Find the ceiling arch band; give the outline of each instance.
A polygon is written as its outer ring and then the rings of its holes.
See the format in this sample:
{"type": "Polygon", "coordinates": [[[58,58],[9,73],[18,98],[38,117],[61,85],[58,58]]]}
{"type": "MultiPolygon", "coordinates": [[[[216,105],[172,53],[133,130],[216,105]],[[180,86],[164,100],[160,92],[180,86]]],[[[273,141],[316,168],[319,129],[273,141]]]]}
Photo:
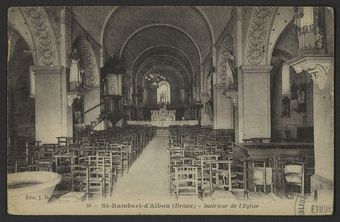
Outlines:
{"type": "Polygon", "coordinates": [[[147,48],[137,55],[134,60],[131,67],[132,67],[132,71],[134,69],[135,65],[139,58],[147,52],[151,50],[152,50],[163,47],[165,48],[169,48],[173,49],[177,51],[186,58],[190,65],[190,67],[193,75],[194,73],[194,69],[191,61],[187,55],[186,53],[185,53],[180,49],[176,47],[169,45],[157,45],[155,46],[154,46],[147,48]]]}
{"type": "MultiPolygon", "coordinates": [[[[186,74],[187,72],[186,78],[182,75],[181,75],[183,79],[188,79],[186,80],[189,81],[190,81],[190,77],[189,73],[187,73],[190,70],[185,70],[188,68],[177,58],[172,56],[166,55],[155,55],[151,57],[144,61],[143,62],[137,69],[133,77],[136,84],[138,79],[138,78],[141,73],[143,73],[143,71],[146,66],[151,64],[161,57],[165,57],[169,58],[174,59],[174,63],[177,63],[176,67],[177,65],[181,67],[181,69],[179,70],[173,66],[172,67],[178,71],[180,73],[181,73],[180,70],[185,72],[186,74]]],[[[172,66],[169,64],[169,60],[165,60],[162,65],[172,66]]]]}
{"type": "MultiPolygon", "coordinates": [[[[211,45],[214,45],[216,40],[214,34],[212,26],[208,18],[201,8],[198,6],[194,6],[192,7],[197,10],[194,10],[203,18],[209,28],[210,36],[211,36],[211,40],[213,44],[211,45]]],[[[112,8],[112,9],[105,19],[103,27],[101,31],[100,40],[101,47],[102,46],[104,46],[104,36],[107,25],[110,19],[120,7],[121,6],[116,6],[112,8]]]]}
{"type": "Polygon", "coordinates": [[[144,31],[143,30],[155,27],[166,27],[175,29],[180,32],[182,33],[191,40],[195,47],[199,56],[200,62],[201,64],[202,62],[202,58],[201,51],[197,43],[193,38],[191,35],[190,35],[185,31],[184,30],[173,25],[161,23],[154,23],[156,24],[151,24],[141,27],[133,32],[134,33],[130,34],[123,44],[119,54],[119,58],[121,58],[124,51],[125,47],[130,40],[131,39],[137,34],[140,32],[144,31]]]}

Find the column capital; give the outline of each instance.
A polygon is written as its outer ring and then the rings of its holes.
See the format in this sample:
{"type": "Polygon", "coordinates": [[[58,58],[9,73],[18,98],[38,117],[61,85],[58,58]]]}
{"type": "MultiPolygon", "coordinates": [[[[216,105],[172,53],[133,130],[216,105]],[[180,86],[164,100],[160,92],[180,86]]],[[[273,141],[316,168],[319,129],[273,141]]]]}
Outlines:
{"type": "Polygon", "coordinates": [[[302,54],[292,59],[287,62],[286,63],[293,67],[295,71],[297,74],[301,73],[306,72],[310,75],[315,85],[319,87],[319,89],[324,89],[327,81],[327,76],[330,65],[331,64],[333,60],[333,56],[328,55],[312,54],[302,54]]]}
{"type": "Polygon", "coordinates": [[[268,65],[243,65],[239,67],[241,68],[239,69],[243,72],[241,73],[266,73],[270,74],[271,69],[272,71],[272,66],[268,65]]]}
{"type": "Polygon", "coordinates": [[[30,70],[34,72],[35,75],[40,74],[47,74],[45,75],[54,74],[52,75],[58,74],[62,74],[65,69],[64,67],[60,66],[30,66],[30,70]]]}

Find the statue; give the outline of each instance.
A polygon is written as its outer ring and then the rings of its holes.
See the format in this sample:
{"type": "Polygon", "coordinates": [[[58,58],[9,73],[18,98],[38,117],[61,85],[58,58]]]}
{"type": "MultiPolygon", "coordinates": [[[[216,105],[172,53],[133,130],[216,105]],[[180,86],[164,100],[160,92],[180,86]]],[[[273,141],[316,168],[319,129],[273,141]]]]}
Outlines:
{"type": "Polygon", "coordinates": [[[235,59],[233,55],[232,55],[230,51],[226,51],[225,53],[226,59],[226,89],[237,89],[237,74],[235,70],[235,59]]]}
{"type": "Polygon", "coordinates": [[[80,58],[77,49],[74,49],[71,55],[71,61],[72,59],[70,70],[69,83],[70,81],[70,91],[77,91],[83,80],[82,75],[82,71],[79,64],[80,58]]]}

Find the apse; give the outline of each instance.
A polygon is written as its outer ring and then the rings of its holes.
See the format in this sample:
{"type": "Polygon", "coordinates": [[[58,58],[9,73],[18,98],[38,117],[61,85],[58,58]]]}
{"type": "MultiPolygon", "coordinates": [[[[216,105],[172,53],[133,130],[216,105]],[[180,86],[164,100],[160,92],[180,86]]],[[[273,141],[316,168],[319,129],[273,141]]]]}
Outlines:
{"type": "Polygon", "coordinates": [[[175,109],[182,109],[189,108],[193,105],[195,92],[200,92],[200,85],[197,79],[202,71],[201,64],[206,55],[210,52],[213,41],[211,30],[208,23],[202,13],[195,7],[187,7],[183,8],[173,7],[151,7],[143,10],[139,7],[117,7],[112,13],[106,24],[103,34],[103,44],[107,54],[117,56],[124,67],[129,80],[129,87],[131,98],[135,106],[142,106],[146,108],[156,107],[157,103],[157,90],[150,87],[143,78],[146,75],[155,70],[166,76],[171,87],[171,101],[168,105],[175,109]],[[134,17],[128,16],[128,14],[134,14],[134,17]]]}

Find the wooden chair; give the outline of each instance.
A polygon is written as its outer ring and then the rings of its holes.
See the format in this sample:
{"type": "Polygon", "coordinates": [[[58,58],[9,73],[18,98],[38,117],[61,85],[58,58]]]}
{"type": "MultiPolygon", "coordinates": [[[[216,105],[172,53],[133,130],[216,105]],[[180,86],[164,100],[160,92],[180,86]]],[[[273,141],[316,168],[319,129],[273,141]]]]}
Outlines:
{"type": "MultiPolygon", "coordinates": [[[[110,144],[109,147],[110,147],[109,149],[112,155],[112,163],[115,169],[122,175],[123,175],[124,169],[123,151],[122,145],[118,144],[110,144]]],[[[117,179],[118,173],[115,178],[116,181],[117,179]]]]}
{"type": "Polygon", "coordinates": [[[53,171],[54,159],[53,154],[56,153],[58,145],[59,144],[43,144],[43,145],[39,147],[39,151],[36,151],[35,155],[36,157],[33,164],[28,166],[27,166],[29,170],[34,171],[53,171]]]}
{"type": "Polygon", "coordinates": [[[128,173],[129,171],[131,160],[131,149],[132,149],[130,145],[123,142],[122,147],[121,145],[122,149],[122,157],[123,171],[121,172],[125,172],[128,173]]]}
{"type": "Polygon", "coordinates": [[[185,195],[189,194],[190,195],[194,195],[198,196],[198,167],[194,166],[176,166],[174,167],[175,171],[175,177],[176,195],[177,199],[179,195],[185,195]]]}
{"type": "Polygon", "coordinates": [[[296,187],[300,189],[300,194],[303,195],[305,194],[305,164],[304,157],[301,155],[281,155],[278,161],[279,165],[283,171],[284,177],[284,182],[283,180],[284,188],[284,192],[287,197],[291,192],[290,186],[292,186],[296,187]]]}
{"type": "Polygon", "coordinates": [[[218,160],[216,161],[217,167],[217,174],[218,182],[223,182],[215,185],[220,186],[221,186],[225,189],[224,190],[232,191],[233,185],[235,185],[232,180],[233,179],[237,176],[235,175],[233,175],[232,172],[231,164],[234,162],[230,160],[218,160]]]}
{"type": "Polygon", "coordinates": [[[298,186],[300,189],[300,194],[303,195],[305,194],[305,187],[304,189],[305,183],[305,176],[304,163],[300,163],[294,162],[296,163],[289,163],[285,164],[284,168],[285,182],[287,188],[287,185],[291,185],[298,186]]]}
{"type": "Polygon", "coordinates": [[[75,160],[77,156],[70,152],[58,152],[53,154],[55,167],[55,172],[61,175],[62,177],[62,181],[58,188],[67,187],[72,187],[72,185],[71,165],[75,164],[75,160]]]}
{"type": "Polygon", "coordinates": [[[252,161],[252,180],[255,192],[258,192],[258,186],[263,187],[263,192],[267,193],[267,186],[270,186],[271,193],[275,192],[273,190],[274,185],[273,184],[273,168],[268,164],[268,160],[264,159],[262,160],[256,160],[252,161]]]}
{"type": "Polygon", "coordinates": [[[108,141],[105,139],[96,139],[95,142],[97,149],[104,150],[108,148],[108,141]]]}
{"type": "Polygon", "coordinates": [[[200,175],[201,180],[200,183],[203,194],[204,197],[205,193],[209,193],[211,195],[213,188],[213,183],[217,183],[218,179],[217,172],[217,163],[213,163],[210,161],[217,161],[219,156],[214,154],[212,155],[205,155],[199,156],[200,160],[201,168],[200,166],[200,171],[201,177],[200,175]],[[208,162],[211,162],[209,165],[208,162]]]}
{"type": "Polygon", "coordinates": [[[71,137],[57,137],[58,143],[57,141],[58,147],[61,147],[68,146],[74,143],[73,138],[71,137]]]}
{"type": "Polygon", "coordinates": [[[117,173],[117,172],[113,164],[112,152],[104,150],[98,150],[96,154],[97,158],[97,162],[98,166],[102,166],[104,167],[105,179],[104,183],[105,185],[105,189],[106,187],[109,189],[107,189],[110,196],[112,195],[114,181],[116,181],[117,173]]]}
{"type": "Polygon", "coordinates": [[[103,166],[97,167],[99,166],[88,166],[88,181],[87,179],[88,187],[88,196],[90,197],[95,194],[99,194],[102,199],[104,197],[105,181],[105,170],[103,166]]]}
{"type": "Polygon", "coordinates": [[[60,195],[59,201],[66,202],[81,202],[86,198],[88,201],[88,178],[89,180],[88,173],[88,169],[86,165],[82,165],[78,164],[76,165],[74,164],[70,166],[71,170],[71,190],[65,194],[61,196],[60,195]]]}
{"type": "Polygon", "coordinates": [[[88,187],[87,189],[88,181],[88,169],[86,165],[84,164],[77,164],[75,165],[70,165],[71,171],[71,191],[74,192],[74,191],[87,193],[88,187]]]}

